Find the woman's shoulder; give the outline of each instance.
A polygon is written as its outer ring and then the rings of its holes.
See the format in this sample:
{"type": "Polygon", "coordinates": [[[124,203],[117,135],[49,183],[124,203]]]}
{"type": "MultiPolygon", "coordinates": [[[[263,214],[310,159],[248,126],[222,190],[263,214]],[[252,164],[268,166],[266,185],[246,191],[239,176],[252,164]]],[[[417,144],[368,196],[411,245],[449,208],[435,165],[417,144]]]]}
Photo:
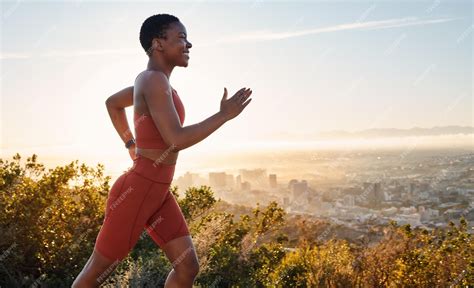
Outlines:
{"type": "Polygon", "coordinates": [[[177,92],[173,89],[175,88],[172,88],[167,77],[166,76],[163,72],[157,71],[145,70],[138,75],[135,81],[135,85],[138,85],[144,89],[144,91],[152,90],[156,90],[169,89],[171,86],[172,94],[177,92]]]}
{"type": "Polygon", "coordinates": [[[158,78],[162,80],[168,80],[166,76],[162,71],[150,70],[145,70],[141,72],[136,76],[135,81],[138,79],[148,80],[153,79],[154,81],[157,77],[158,78]]]}

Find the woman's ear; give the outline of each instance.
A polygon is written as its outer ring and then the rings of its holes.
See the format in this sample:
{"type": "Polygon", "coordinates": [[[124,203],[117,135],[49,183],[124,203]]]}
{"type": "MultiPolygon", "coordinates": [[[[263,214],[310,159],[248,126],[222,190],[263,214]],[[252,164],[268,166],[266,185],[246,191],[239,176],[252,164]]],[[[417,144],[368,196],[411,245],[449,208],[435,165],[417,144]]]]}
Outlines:
{"type": "Polygon", "coordinates": [[[152,48],[153,50],[157,48],[158,44],[158,41],[155,39],[153,39],[152,42],[152,48]]]}
{"type": "Polygon", "coordinates": [[[157,49],[159,51],[163,51],[163,47],[162,42],[158,39],[154,40],[156,41],[155,48],[153,49],[157,49]]]}

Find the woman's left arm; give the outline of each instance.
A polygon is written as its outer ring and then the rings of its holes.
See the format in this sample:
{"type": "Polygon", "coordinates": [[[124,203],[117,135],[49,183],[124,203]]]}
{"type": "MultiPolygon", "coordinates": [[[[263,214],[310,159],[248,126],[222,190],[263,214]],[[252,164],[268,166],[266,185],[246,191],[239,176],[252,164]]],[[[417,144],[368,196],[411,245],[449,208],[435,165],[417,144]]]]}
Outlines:
{"type": "MultiPolygon", "coordinates": [[[[133,137],[126,116],[125,108],[133,105],[133,90],[134,86],[130,86],[121,90],[109,97],[107,99],[105,102],[109,115],[112,121],[114,127],[125,144],[129,140],[133,137]]],[[[134,147],[134,145],[131,146],[134,147]]]]}

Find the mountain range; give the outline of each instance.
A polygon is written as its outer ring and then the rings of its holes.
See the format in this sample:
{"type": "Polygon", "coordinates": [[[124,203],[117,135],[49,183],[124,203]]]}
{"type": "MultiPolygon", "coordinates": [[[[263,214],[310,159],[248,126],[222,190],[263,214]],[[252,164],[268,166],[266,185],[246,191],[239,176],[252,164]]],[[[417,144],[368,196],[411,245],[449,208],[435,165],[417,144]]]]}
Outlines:
{"type": "Polygon", "coordinates": [[[431,136],[451,135],[466,134],[464,135],[474,134],[474,127],[470,126],[460,126],[452,125],[450,126],[437,126],[430,128],[413,127],[408,129],[388,128],[377,128],[361,130],[352,132],[341,130],[337,130],[313,133],[312,134],[297,132],[292,132],[276,133],[269,136],[272,138],[299,140],[314,140],[358,138],[385,138],[396,137],[431,136]]]}

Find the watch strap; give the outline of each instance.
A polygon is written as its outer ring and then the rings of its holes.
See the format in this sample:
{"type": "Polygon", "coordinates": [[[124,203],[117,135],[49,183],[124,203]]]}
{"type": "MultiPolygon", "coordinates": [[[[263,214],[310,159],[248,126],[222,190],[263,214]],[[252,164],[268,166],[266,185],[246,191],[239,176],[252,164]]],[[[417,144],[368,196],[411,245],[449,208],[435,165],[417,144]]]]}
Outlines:
{"type": "Polygon", "coordinates": [[[125,145],[125,146],[127,149],[131,147],[129,146],[131,146],[136,143],[134,138],[133,138],[129,140],[128,140],[125,145]]]}

